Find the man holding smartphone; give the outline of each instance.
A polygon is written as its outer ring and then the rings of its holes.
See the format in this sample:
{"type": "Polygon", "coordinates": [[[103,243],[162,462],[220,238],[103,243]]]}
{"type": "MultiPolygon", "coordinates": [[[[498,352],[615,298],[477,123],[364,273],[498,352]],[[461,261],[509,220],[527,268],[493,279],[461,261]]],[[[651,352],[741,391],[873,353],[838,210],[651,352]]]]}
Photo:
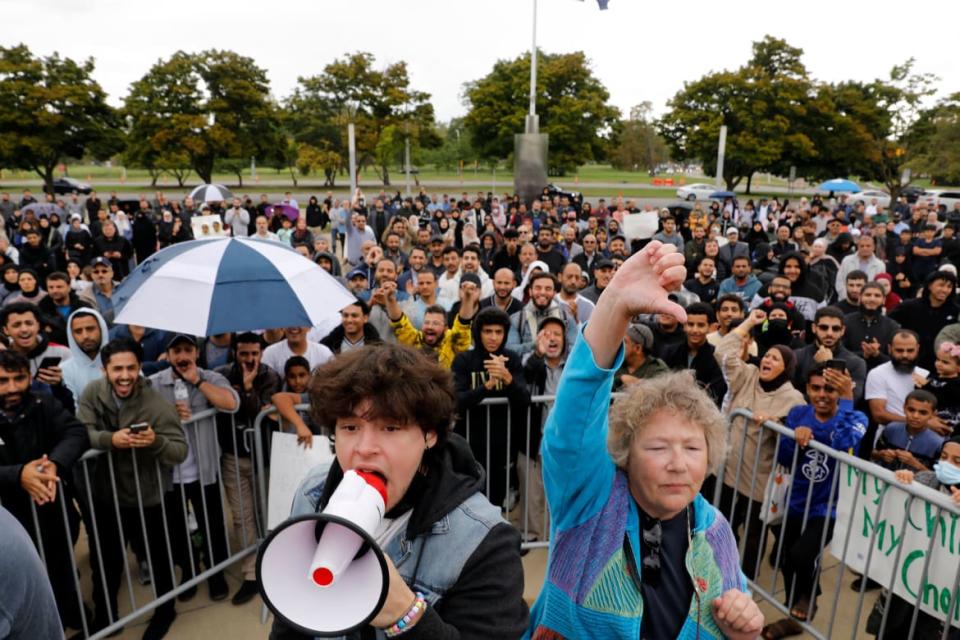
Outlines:
{"type": "Polygon", "coordinates": [[[53,344],[49,341],[42,330],[42,314],[37,306],[28,302],[18,302],[5,306],[0,314],[0,323],[9,348],[27,358],[31,377],[37,382],[42,383],[40,389],[48,388],[53,396],[72,412],[75,406],[71,393],[63,385],[60,363],[72,357],[68,347],[53,344]]]}
{"type": "MultiPolygon", "coordinates": [[[[793,383],[796,389],[806,389],[806,379],[809,372],[818,366],[832,360],[843,362],[854,383],[854,402],[858,403],[863,399],[866,376],[866,364],[864,360],[843,346],[843,337],[845,333],[845,316],[838,307],[828,306],[817,310],[812,326],[812,331],[815,339],[813,343],[801,349],[796,350],[797,365],[793,383]]],[[[835,368],[839,369],[839,362],[835,368]]]]}
{"type": "MultiPolygon", "coordinates": [[[[104,346],[100,355],[105,377],[89,382],[81,395],[77,417],[86,427],[91,446],[108,453],[93,460],[94,467],[90,477],[91,510],[95,516],[100,544],[90,546],[93,575],[95,614],[91,632],[104,628],[119,617],[117,602],[126,556],[124,545],[136,537],[148,551],[152,580],[158,597],[173,589],[175,576],[171,572],[162,502],[165,488],[170,487],[173,467],[187,459],[188,447],[176,409],[141,377],[142,348],[130,339],[116,339],[104,346]]],[[[175,601],[170,600],[157,608],[142,637],[156,640],[163,638],[176,618],[175,601]]]]}

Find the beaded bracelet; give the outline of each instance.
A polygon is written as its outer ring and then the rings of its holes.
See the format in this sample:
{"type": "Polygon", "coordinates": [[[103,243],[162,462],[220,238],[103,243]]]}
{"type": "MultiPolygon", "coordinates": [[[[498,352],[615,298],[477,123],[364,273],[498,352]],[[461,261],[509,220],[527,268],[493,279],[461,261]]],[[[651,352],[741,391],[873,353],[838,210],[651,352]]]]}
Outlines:
{"type": "Polygon", "coordinates": [[[384,630],[385,636],[389,638],[395,637],[403,633],[407,627],[411,626],[420,616],[426,610],[427,604],[423,594],[418,592],[414,603],[409,611],[392,626],[384,630]]]}

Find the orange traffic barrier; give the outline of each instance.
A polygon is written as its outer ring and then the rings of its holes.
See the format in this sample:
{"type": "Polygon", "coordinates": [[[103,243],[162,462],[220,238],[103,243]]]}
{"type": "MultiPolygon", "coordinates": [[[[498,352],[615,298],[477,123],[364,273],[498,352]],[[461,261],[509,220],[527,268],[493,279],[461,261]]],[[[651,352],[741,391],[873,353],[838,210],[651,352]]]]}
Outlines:
{"type": "Polygon", "coordinates": [[[664,184],[667,186],[672,186],[674,185],[674,181],[673,178],[668,178],[664,180],[664,184]]]}

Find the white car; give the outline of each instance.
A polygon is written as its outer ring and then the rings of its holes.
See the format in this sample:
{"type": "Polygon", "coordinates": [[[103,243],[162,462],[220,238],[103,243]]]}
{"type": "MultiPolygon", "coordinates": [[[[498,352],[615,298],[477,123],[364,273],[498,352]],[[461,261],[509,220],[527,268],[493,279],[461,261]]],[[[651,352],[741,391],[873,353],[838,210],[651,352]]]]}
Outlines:
{"type": "Polygon", "coordinates": [[[869,206],[875,199],[877,206],[885,209],[889,208],[891,201],[890,195],[885,192],[877,190],[869,190],[852,193],[847,196],[847,203],[854,205],[862,202],[865,206],[869,206]]]}
{"type": "Polygon", "coordinates": [[[676,193],[679,199],[689,201],[704,200],[710,200],[709,195],[719,190],[713,185],[700,183],[696,183],[678,188],[676,193]]]}
{"type": "Polygon", "coordinates": [[[918,197],[917,204],[925,204],[930,207],[940,211],[950,211],[954,210],[956,204],[960,202],[960,189],[936,189],[934,190],[926,190],[923,194],[918,197]]]}

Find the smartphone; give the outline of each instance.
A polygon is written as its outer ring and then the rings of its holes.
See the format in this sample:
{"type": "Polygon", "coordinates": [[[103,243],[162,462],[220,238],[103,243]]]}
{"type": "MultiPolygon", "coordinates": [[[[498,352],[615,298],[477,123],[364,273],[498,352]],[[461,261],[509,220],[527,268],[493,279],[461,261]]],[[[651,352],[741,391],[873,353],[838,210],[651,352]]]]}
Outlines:
{"type": "Polygon", "coordinates": [[[829,359],[826,364],[826,368],[836,370],[842,372],[846,372],[846,364],[844,360],[838,359],[829,359]]]}
{"type": "Polygon", "coordinates": [[[130,432],[136,434],[143,432],[149,428],[149,424],[145,422],[131,424],[129,427],[130,432]]]}
{"type": "Polygon", "coordinates": [[[50,368],[58,366],[62,359],[61,357],[52,356],[43,358],[39,364],[38,369],[43,369],[50,368]]]}

